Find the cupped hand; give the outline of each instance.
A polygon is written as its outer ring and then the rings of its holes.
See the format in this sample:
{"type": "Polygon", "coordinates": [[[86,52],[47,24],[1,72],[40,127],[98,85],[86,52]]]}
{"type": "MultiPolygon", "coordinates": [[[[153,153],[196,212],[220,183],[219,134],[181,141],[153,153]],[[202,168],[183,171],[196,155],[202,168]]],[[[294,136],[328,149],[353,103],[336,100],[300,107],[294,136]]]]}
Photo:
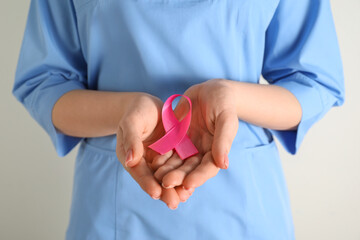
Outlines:
{"type": "Polygon", "coordinates": [[[118,126],[116,153],[119,160],[129,173],[145,192],[155,199],[160,199],[166,203],[170,209],[175,209],[179,203],[179,196],[175,188],[167,189],[162,188],[162,187],[154,176],[154,169],[150,166],[156,156],[157,162],[162,159],[166,160],[172,155],[172,151],[162,156],[147,147],[165,134],[161,119],[162,101],[158,98],[149,94],[143,93],[135,93],[128,105],[118,126]]]}
{"type": "MultiPolygon", "coordinates": [[[[188,131],[188,135],[199,151],[198,154],[183,161],[176,153],[164,161],[164,159],[155,158],[151,165],[155,172],[155,178],[162,183],[164,188],[181,188],[188,189],[192,191],[217,174],[220,168],[227,169],[229,165],[229,161],[228,154],[238,129],[238,118],[234,99],[236,94],[231,87],[231,80],[221,79],[212,79],[203,83],[194,85],[187,90],[184,94],[190,98],[193,106],[191,123],[188,131]]],[[[188,104],[185,98],[181,98],[177,106],[174,111],[179,120],[183,118],[189,110],[188,104]]],[[[179,193],[180,200],[183,201],[187,199],[185,194],[179,193]]]]}

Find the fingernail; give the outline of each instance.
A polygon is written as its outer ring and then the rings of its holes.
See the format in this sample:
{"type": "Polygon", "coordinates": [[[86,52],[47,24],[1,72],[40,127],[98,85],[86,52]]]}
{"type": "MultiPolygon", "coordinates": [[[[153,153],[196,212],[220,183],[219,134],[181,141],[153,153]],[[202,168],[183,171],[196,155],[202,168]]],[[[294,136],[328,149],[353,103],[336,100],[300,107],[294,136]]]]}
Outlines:
{"type": "Polygon", "coordinates": [[[173,185],[167,186],[162,183],[162,186],[167,189],[175,187],[173,185]]]}
{"type": "Polygon", "coordinates": [[[176,210],[177,208],[177,206],[173,206],[167,205],[171,210],[176,210]]]}
{"type": "Polygon", "coordinates": [[[158,200],[160,199],[160,196],[152,196],[153,199],[158,200]]]}
{"type": "Polygon", "coordinates": [[[188,191],[194,188],[190,187],[187,187],[183,186],[184,189],[188,191]]]}
{"type": "Polygon", "coordinates": [[[225,165],[225,169],[227,169],[229,165],[229,159],[227,155],[228,154],[225,154],[224,165],[225,165]]]}
{"type": "Polygon", "coordinates": [[[126,156],[125,164],[128,168],[128,164],[133,160],[132,152],[132,149],[129,149],[126,156]]]}

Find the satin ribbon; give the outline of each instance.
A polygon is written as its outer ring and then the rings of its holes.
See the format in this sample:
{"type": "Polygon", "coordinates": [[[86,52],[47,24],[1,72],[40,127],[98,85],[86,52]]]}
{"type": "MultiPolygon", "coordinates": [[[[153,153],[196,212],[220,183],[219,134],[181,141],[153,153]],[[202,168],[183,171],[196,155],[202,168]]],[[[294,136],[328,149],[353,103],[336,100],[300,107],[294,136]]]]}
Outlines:
{"type": "Polygon", "coordinates": [[[184,95],[178,94],[174,94],[167,99],[164,104],[162,110],[162,118],[163,124],[166,134],[161,138],[148,147],[163,155],[174,148],[182,160],[183,160],[198,153],[197,149],[190,139],[186,134],[189,128],[191,120],[192,104],[190,98],[184,95]],[[187,100],[190,106],[190,110],[184,118],[184,119],[179,122],[175,115],[172,108],[172,103],[175,98],[180,96],[184,96],[187,100]]]}

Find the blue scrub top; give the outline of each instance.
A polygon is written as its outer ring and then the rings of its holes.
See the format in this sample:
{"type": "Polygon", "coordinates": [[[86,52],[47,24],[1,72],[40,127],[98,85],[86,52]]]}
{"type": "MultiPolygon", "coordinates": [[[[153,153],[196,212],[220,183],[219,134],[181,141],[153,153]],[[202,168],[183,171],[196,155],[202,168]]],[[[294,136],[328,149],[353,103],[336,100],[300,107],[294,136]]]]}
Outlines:
{"type": "Polygon", "coordinates": [[[294,233],[288,194],[276,145],[273,139],[274,135],[289,153],[295,154],[309,128],[334,106],[342,105],[344,101],[344,87],[342,65],[329,0],[109,0],[32,0],[17,69],[13,93],[35,119],[49,134],[59,156],[64,156],[80,142],[80,148],[76,160],[71,214],[66,236],[70,239],[132,239],[136,240],[159,239],[294,239],[294,233]],[[76,89],[90,89],[106,91],[141,91],[157,96],[164,101],[172,94],[182,93],[192,85],[214,78],[221,78],[245,82],[258,83],[261,74],[268,82],[285,88],[292,92],[300,102],[303,114],[297,131],[278,131],[251,125],[239,119],[239,128],[229,154],[230,166],[198,188],[186,203],[181,203],[176,211],[168,209],[163,202],[154,200],[146,194],[123,168],[115,156],[116,141],[115,136],[82,139],[62,134],[55,129],[51,120],[51,112],[54,104],[64,93],[76,89]]]}

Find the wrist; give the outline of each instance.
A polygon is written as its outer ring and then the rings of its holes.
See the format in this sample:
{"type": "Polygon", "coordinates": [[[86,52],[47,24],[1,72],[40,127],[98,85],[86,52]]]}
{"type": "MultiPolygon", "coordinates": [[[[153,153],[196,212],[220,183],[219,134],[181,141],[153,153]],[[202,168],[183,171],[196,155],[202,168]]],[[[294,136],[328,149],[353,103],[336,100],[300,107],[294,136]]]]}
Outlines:
{"type": "Polygon", "coordinates": [[[241,95],[242,82],[237,81],[233,80],[225,79],[219,79],[220,83],[224,86],[225,86],[227,90],[228,99],[230,99],[229,103],[230,101],[229,107],[231,112],[235,112],[237,114],[238,118],[240,118],[241,112],[240,113],[241,107],[239,103],[243,100],[240,99],[241,95]]]}
{"type": "Polygon", "coordinates": [[[238,81],[235,81],[229,80],[228,84],[231,92],[231,96],[233,97],[234,109],[239,119],[244,119],[244,109],[246,109],[243,106],[245,103],[246,105],[243,92],[244,83],[245,85],[246,83],[238,81]]]}
{"type": "Polygon", "coordinates": [[[163,103],[159,98],[148,93],[142,92],[119,92],[119,96],[117,100],[118,105],[118,109],[120,109],[116,118],[116,124],[112,126],[115,132],[116,132],[120,123],[131,114],[133,115],[133,111],[140,115],[138,116],[145,119],[145,120],[149,120],[149,118],[156,118],[156,120],[161,119],[161,112],[163,103]]]}

